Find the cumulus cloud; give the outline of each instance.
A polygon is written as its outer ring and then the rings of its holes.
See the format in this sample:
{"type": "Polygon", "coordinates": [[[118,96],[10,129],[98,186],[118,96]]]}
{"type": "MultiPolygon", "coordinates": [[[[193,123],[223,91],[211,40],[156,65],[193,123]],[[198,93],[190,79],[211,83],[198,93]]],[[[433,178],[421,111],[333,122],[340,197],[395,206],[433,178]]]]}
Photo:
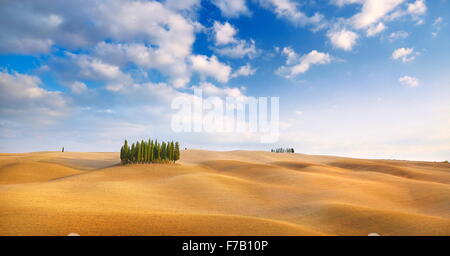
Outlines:
{"type": "MultiPolygon", "coordinates": [[[[163,50],[180,57],[188,56],[191,52],[191,46],[195,39],[194,32],[194,25],[179,14],[166,8],[161,3],[152,1],[145,2],[137,1],[113,1],[112,3],[104,4],[99,4],[98,13],[101,18],[102,27],[106,30],[107,34],[118,40],[138,39],[141,38],[150,43],[157,45],[163,50]]],[[[98,18],[96,17],[89,17],[92,19],[98,18]]]]}
{"type": "Polygon", "coordinates": [[[391,58],[397,60],[401,59],[400,60],[405,63],[408,62],[413,61],[418,54],[419,53],[414,52],[414,49],[412,48],[398,48],[392,53],[391,58]]]}
{"type": "Polygon", "coordinates": [[[9,116],[13,119],[20,118],[27,118],[46,123],[57,117],[61,117],[67,109],[67,101],[61,92],[53,91],[49,91],[41,87],[42,82],[38,77],[17,73],[9,73],[5,71],[0,71],[0,111],[3,117],[9,116]]]}
{"type": "Polygon", "coordinates": [[[409,33],[405,31],[398,31],[394,32],[393,31],[390,35],[389,33],[388,39],[391,41],[395,41],[401,39],[407,38],[409,35],[409,33]]]}
{"type": "Polygon", "coordinates": [[[233,71],[232,77],[246,76],[250,76],[256,73],[256,68],[252,68],[252,67],[248,62],[247,64],[242,66],[237,70],[234,73],[233,71]]]}
{"type": "Polygon", "coordinates": [[[369,37],[376,36],[374,35],[378,34],[384,30],[385,30],[386,27],[385,27],[384,23],[380,22],[376,25],[371,26],[367,29],[366,34],[369,37]]]}
{"type": "MultiPolygon", "coordinates": [[[[30,7],[38,4],[34,1],[2,1],[0,8],[0,15],[2,18],[0,25],[0,30],[3,36],[0,39],[0,52],[7,53],[32,54],[41,53],[47,53],[51,51],[51,47],[54,45],[55,41],[59,41],[64,35],[58,35],[58,32],[62,30],[64,19],[61,15],[53,12],[52,8],[46,12],[35,11],[35,8],[24,8],[24,6],[30,7]]],[[[37,6],[37,9],[42,9],[37,6]]],[[[47,3],[41,3],[44,5],[47,3]]]]}
{"type": "Polygon", "coordinates": [[[395,9],[395,8],[405,1],[403,0],[367,0],[360,2],[363,4],[361,12],[352,17],[352,22],[354,27],[358,29],[367,28],[371,25],[375,23],[395,9]]]}
{"type": "Polygon", "coordinates": [[[218,81],[223,83],[228,82],[231,72],[231,67],[227,65],[220,62],[214,54],[210,57],[203,55],[194,55],[189,58],[192,64],[192,69],[197,72],[204,77],[212,77],[218,81]]]}
{"type": "Polygon", "coordinates": [[[435,19],[433,23],[433,26],[436,26],[442,23],[443,22],[443,18],[441,17],[439,17],[435,19]]]}
{"type": "Polygon", "coordinates": [[[426,13],[427,9],[426,5],[424,0],[416,0],[415,2],[409,3],[403,8],[397,10],[393,12],[385,19],[389,20],[393,20],[408,15],[412,17],[413,19],[417,21],[415,24],[420,25],[424,23],[424,20],[420,17],[426,13]]]}
{"type": "Polygon", "coordinates": [[[201,89],[204,96],[208,96],[229,97],[245,97],[245,96],[241,88],[233,88],[227,87],[221,88],[211,83],[207,82],[203,82],[196,86],[192,86],[192,89],[201,89]]]}
{"type": "Polygon", "coordinates": [[[332,60],[330,55],[326,53],[319,52],[313,49],[311,52],[300,57],[290,48],[284,48],[282,53],[287,56],[286,65],[282,66],[277,70],[277,74],[278,74],[287,78],[292,78],[309,70],[312,65],[329,64],[332,60]],[[293,59],[293,54],[295,54],[295,59],[293,59]]]}
{"type": "Polygon", "coordinates": [[[105,62],[99,58],[84,54],[77,54],[66,52],[63,57],[55,57],[51,59],[49,65],[51,70],[58,78],[66,84],[69,84],[80,79],[97,82],[101,82],[105,84],[107,89],[114,91],[121,87],[129,85],[133,83],[133,80],[130,74],[123,72],[121,68],[118,65],[105,62]]]}
{"type": "Polygon", "coordinates": [[[222,23],[215,21],[213,27],[215,45],[219,47],[214,48],[215,52],[220,55],[225,56],[233,58],[241,58],[246,57],[252,58],[258,55],[258,51],[255,44],[255,41],[251,39],[249,41],[245,40],[239,39],[235,37],[238,31],[228,22],[222,23]]]}
{"type": "Polygon", "coordinates": [[[25,54],[48,53],[50,52],[53,44],[53,41],[49,39],[26,38],[8,37],[3,37],[0,40],[0,52],[10,52],[14,48],[14,53],[25,54]]]}
{"type": "Polygon", "coordinates": [[[75,81],[68,84],[67,85],[71,90],[72,92],[76,94],[80,94],[86,92],[88,90],[88,86],[84,83],[79,81],[75,81]]]}
{"type": "Polygon", "coordinates": [[[230,23],[226,22],[222,24],[222,23],[215,21],[213,27],[215,38],[215,44],[218,45],[225,45],[227,44],[236,42],[235,36],[237,32],[237,31],[230,23]]]}
{"type": "Polygon", "coordinates": [[[332,0],[332,3],[340,7],[348,4],[362,3],[365,0],[332,0]]]}
{"type": "Polygon", "coordinates": [[[303,12],[299,10],[298,3],[291,0],[259,0],[260,5],[265,8],[270,10],[275,13],[276,16],[281,19],[285,19],[296,25],[302,26],[307,25],[314,25],[318,28],[322,27],[324,21],[324,17],[320,13],[316,13],[312,16],[308,16],[303,12]]]}
{"type": "Polygon", "coordinates": [[[212,0],[213,3],[220,9],[223,16],[228,17],[235,18],[241,15],[247,15],[251,14],[246,4],[246,0],[212,0]]]}
{"type": "Polygon", "coordinates": [[[404,76],[399,78],[399,82],[404,85],[411,87],[415,87],[419,86],[420,83],[418,78],[413,77],[409,76],[404,76]]]}
{"type": "Polygon", "coordinates": [[[188,83],[190,79],[189,69],[184,57],[181,58],[166,51],[139,43],[122,44],[118,43],[110,43],[100,42],[95,48],[93,54],[97,57],[107,62],[120,66],[124,66],[130,63],[132,63],[140,67],[147,69],[157,69],[163,74],[167,76],[172,85],[176,87],[181,87],[188,83]]]}
{"type": "Polygon", "coordinates": [[[442,28],[443,22],[444,19],[441,17],[439,17],[435,19],[432,25],[433,27],[433,31],[431,33],[433,37],[439,36],[438,35],[442,28]]]}
{"type": "Polygon", "coordinates": [[[413,3],[409,3],[407,9],[408,13],[415,15],[420,15],[424,14],[427,10],[427,8],[424,0],[417,0],[413,3]]]}
{"type": "Polygon", "coordinates": [[[327,33],[327,35],[333,45],[334,46],[340,49],[347,51],[351,51],[356,43],[357,43],[358,35],[354,32],[346,29],[343,29],[339,30],[332,30],[327,33]]]}
{"type": "Polygon", "coordinates": [[[181,1],[177,0],[165,0],[165,6],[170,9],[177,10],[190,10],[195,9],[200,7],[200,4],[201,0],[185,0],[181,1]]]}
{"type": "Polygon", "coordinates": [[[291,65],[298,61],[299,57],[297,53],[290,47],[286,47],[282,49],[282,54],[286,56],[286,63],[287,65],[291,65]]]}
{"type": "Polygon", "coordinates": [[[258,55],[258,51],[255,44],[255,41],[251,39],[251,40],[248,41],[244,40],[239,40],[234,44],[232,44],[228,46],[220,48],[216,48],[215,50],[219,55],[226,56],[233,58],[242,58],[246,56],[250,57],[248,58],[253,58],[258,55]]]}
{"type": "Polygon", "coordinates": [[[381,32],[386,29],[385,23],[399,18],[406,15],[411,15],[415,21],[416,19],[416,24],[423,24],[424,21],[419,17],[426,12],[425,0],[418,0],[409,3],[405,0],[333,0],[332,3],[338,6],[342,6],[350,4],[356,4],[361,5],[361,11],[349,18],[345,19],[341,19],[341,22],[344,27],[351,27],[357,30],[365,30],[368,37],[371,37],[381,32]]]}
{"type": "Polygon", "coordinates": [[[50,52],[54,44],[69,50],[67,51],[77,50],[81,48],[88,49],[108,40],[117,41],[124,45],[140,42],[140,46],[133,44],[125,50],[131,55],[133,50],[135,51],[133,58],[135,64],[158,70],[169,76],[175,86],[184,86],[189,80],[189,74],[186,70],[186,61],[192,53],[192,47],[199,24],[177,12],[198,5],[199,1],[190,0],[181,2],[167,1],[163,3],[155,1],[137,1],[111,0],[107,2],[99,0],[49,1],[41,1],[25,0],[20,2],[7,0],[0,6],[0,14],[4,20],[0,25],[0,32],[9,36],[0,38],[0,52],[33,54],[46,53],[50,52]],[[152,58],[144,60],[149,54],[152,58]],[[177,68],[168,68],[169,65],[177,68]]]}

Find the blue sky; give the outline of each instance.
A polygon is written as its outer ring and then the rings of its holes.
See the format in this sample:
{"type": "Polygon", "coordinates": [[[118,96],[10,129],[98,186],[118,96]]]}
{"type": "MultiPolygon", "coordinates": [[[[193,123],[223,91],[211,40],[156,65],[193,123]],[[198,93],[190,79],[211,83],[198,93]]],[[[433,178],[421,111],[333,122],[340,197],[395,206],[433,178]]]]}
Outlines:
{"type": "Polygon", "coordinates": [[[283,0],[195,0],[139,1],[123,0],[95,1],[13,0],[0,2],[0,152],[19,152],[57,150],[63,146],[69,151],[116,151],[124,139],[158,138],[179,140],[185,147],[223,150],[242,149],[267,150],[274,147],[294,147],[298,152],[372,158],[386,158],[428,160],[446,160],[450,158],[450,50],[449,16],[450,0],[311,0],[305,1],[283,0]],[[276,144],[261,143],[249,134],[230,133],[173,133],[170,128],[170,120],[174,110],[170,108],[171,101],[177,96],[190,96],[197,87],[210,89],[212,96],[280,97],[280,139],[276,144]]]}

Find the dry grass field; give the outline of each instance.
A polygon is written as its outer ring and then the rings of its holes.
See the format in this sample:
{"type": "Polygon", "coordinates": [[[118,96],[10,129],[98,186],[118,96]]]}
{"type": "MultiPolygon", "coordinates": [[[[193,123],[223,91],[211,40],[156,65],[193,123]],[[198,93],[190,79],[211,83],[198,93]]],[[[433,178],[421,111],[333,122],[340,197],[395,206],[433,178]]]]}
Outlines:
{"type": "Polygon", "coordinates": [[[0,235],[66,235],[73,232],[82,235],[364,235],[377,232],[381,235],[450,235],[450,163],[400,161],[396,160],[369,160],[297,154],[281,154],[257,151],[238,151],[222,152],[195,150],[181,151],[181,160],[174,164],[151,164],[119,165],[119,153],[42,152],[19,154],[0,154],[0,235]]]}

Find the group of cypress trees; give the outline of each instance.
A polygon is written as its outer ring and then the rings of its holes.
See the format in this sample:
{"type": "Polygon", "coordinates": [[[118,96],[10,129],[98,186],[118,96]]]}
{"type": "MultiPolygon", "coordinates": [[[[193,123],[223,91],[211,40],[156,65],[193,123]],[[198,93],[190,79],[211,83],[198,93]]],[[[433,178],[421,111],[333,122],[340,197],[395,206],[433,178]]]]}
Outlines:
{"type": "Polygon", "coordinates": [[[295,153],[294,148],[279,148],[275,149],[271,149],[271,152],[276,153],[295,153]]]}
{"type": "Polygon", "coordinates": [[[161,163],[174,162],[179,160],[180,156],[179,143],[171,141],[169,142],[161,142],[161,143],[156,140],[154,141],[149,139],[148,141],[138,141],[129,146],[127,140],[125,140],[124,145],[121,147],[120,156],[122,164],[141,163],[161,163]]]}

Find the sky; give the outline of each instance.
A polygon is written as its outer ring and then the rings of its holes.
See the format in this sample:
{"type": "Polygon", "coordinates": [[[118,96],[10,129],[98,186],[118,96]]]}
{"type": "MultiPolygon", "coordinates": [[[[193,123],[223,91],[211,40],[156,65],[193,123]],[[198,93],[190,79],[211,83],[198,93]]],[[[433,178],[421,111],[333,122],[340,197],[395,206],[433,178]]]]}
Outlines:
{"type": "Polygon", "coordinates": [[[300,153],[373,158],[440,161],[450,160],[450,0],[314,0],[175,0],[155,1],[121,0],[78,0],[68,1],[46,0],[1,0],[0,6],[0,152],[58,151],[64,146],[66,151],[117,152],[125,138],[131,141],[150,138],[181,141],[182,147],[217,150],[267,150],[278,147],[293,147],[300,153]],[[176,111],[170,106],[175,97],[192,97],[195,88],[202,88],[206,96],[279,97],[280,133],[278,142],[264,144],[253,134],[235,132],[174,132],[171,128],[171,118],[176,111]]]}

